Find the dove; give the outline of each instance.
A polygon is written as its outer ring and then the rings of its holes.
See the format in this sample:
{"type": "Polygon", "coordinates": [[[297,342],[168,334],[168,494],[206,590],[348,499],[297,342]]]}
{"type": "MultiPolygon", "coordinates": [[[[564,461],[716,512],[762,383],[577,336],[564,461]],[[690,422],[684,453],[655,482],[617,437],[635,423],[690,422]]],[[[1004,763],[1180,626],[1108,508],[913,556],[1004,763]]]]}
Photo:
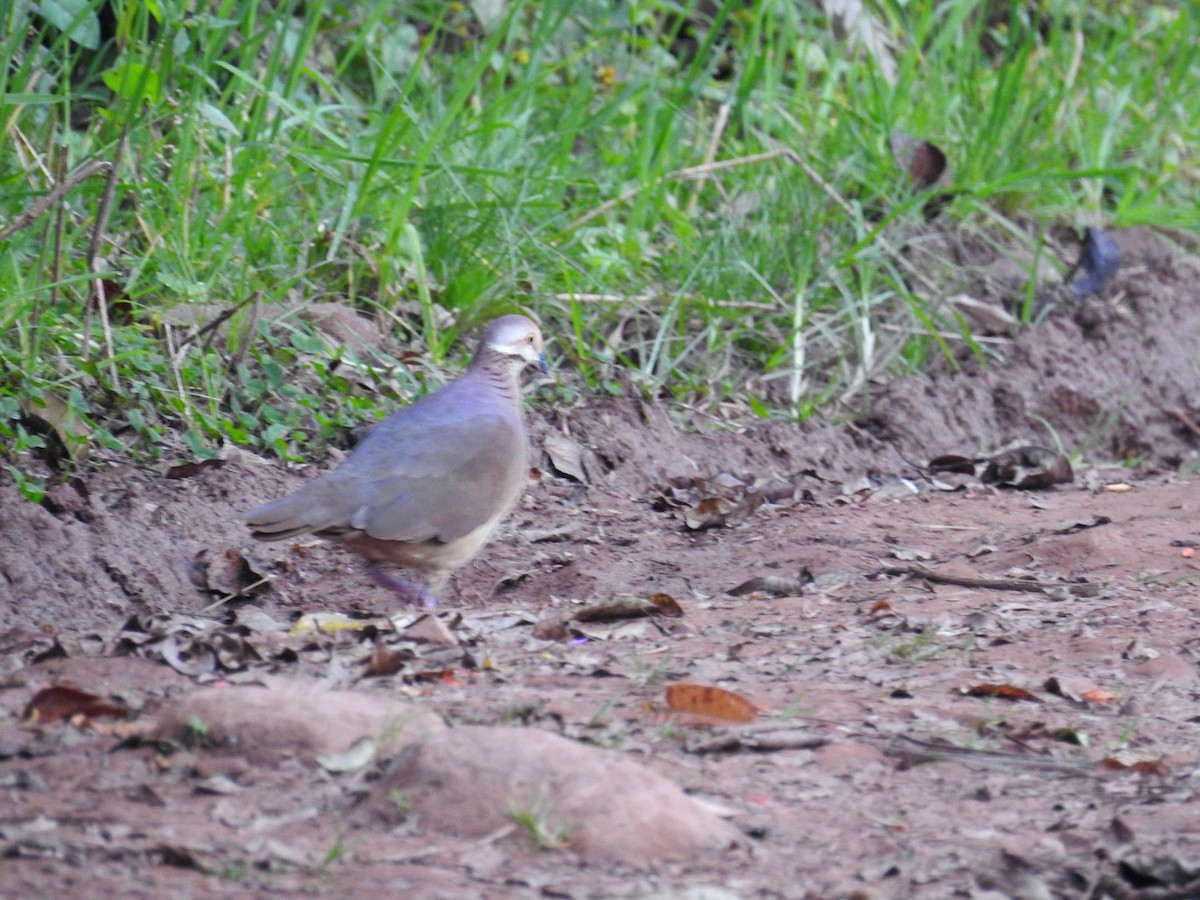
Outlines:
{"type": "Polygon", "coordinates": [[[472,560],[518,501],[528,476],[528,439],[523,415],[519,376],[526,365],[534,364],[547,373],[541,332],[534,322],[521,315],[505,315],[490,321],[466,370],[458,379],[391,415],[376,425],[337,468],[291,494],[242,515],[255,538],[275,542],[308,533],[332,540],[367,559],[376,582],[393,590],[411,602],[433,607],[451,572],[472,560]],[[381,570],[382,563],[417,571],[422,582],[400,579],[381,570]]]}

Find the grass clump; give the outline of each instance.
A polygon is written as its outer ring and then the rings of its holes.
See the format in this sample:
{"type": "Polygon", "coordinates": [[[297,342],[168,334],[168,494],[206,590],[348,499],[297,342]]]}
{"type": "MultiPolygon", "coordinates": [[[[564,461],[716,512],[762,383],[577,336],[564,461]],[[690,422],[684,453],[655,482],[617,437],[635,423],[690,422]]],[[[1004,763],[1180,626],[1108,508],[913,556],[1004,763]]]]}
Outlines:
{"type": "Polygon", "coordinates": [[[6,6],[0,38],[10,63],[0,76],[0,227],[6,252],[0,260],[0,437],[15,478],[34,496],[27,454],[60,444],[66,455],[209,455],[224,441],[289,458],[313,453],[378,415],[379,400],[408,399],[436,380],[460,333],[496,310],[526,308],[546,322],[564,371],[579,374],[567,392],[638,390],[694,404],[800,418],[860,399],[872,377],[982,350],[947,303],[949,281],[926,273],[917,244],[935,229],[1038,250],[1046,227],[1146,223],[1194,229],[1198,220],[1189,180],[1200,115],[1197,18],[1170,5],[1046,0],[1018,8],[961,0],[869,4],[850,32],[808,3],[739,2],[348,3],[64,0],[6,6]],[[934,226],[921,219],[928,200],[947,185],[916,192],[891,151],[897,131],[931,139],[951,158],[953,194],[934,226]],[[390,339],[354,341],[326,321],[329,304],[351,311],[390,339]]]}

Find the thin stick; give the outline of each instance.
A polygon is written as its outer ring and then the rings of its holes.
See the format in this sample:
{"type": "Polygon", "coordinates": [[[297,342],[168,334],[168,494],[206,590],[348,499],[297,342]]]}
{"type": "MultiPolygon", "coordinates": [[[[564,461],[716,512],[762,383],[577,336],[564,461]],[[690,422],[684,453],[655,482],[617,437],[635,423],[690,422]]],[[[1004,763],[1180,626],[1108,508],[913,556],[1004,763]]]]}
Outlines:
{"type": "Polygon", "coordinates": [[[173,337],[173,326],[169,323],[164,323],[164,329],[167,346],[176,388],[181,401],[184,418],[189,428],[194,428],[194,422],[191,412],[190,404],[184,389],[181,373],[181,359],[186,356],[188,349],[185,344],[177,350],[173,337]]]}
{"type": "Polygon", "coordinates": [[[804,371],[806,359],[807,340],[804,334],[803,326],[807,313],[806,290],[803,286],[796,290],[796,299],[793,306],[792,369],[789,381],[789,397],[793,407],[797,406],[807,386],[804,371]]]}
{"type": "Polygon", "coordinates": [[[779,148],[745,156],[681,169],[668,174],[664,177],[669,180],[688,180],[705,177],[710,173],[747,165],[763,162],[782,157],[797,159],[795,152],[788,148],[779,148]]]}
{"type": "MultiPolygon", "coordinates": [[[[731,105],[728,101],[719,106],[717,117],[704,157],[704,165],[711,167],[713,163],[731,111],[731,105]]],[[[686,209],[686,214],[689,218],[693,216],[697,207],[700,195],[711,172],[711,168],[705,175],[698,179],[686,209]]]]}
{"type": "MultiPolygon", "coordinates": [[[[639,304],[648,305],[664,301],[662,295],[652,294],[632,295],[567,292],[553,295],[555,300],[562,302],[629,304],[639,304]]],[[[684,299],[702,302],[719,308],[776,311],[778,307],[774,304],[752,301],[719,300],[710,298],[698,298],[693,295],[677,295],[684,299]]]]}
{"type": "MultiPolygon", "coordinates": [[[[112,207],[120,164],[127,142],[129,125],[127,121],[115,151],[99,206],[87,259],[87,268],[92,277],[92,287],[100,317],[113,387],[117,388],[119,383],[113,342],[103,281],[99,276],[98,259],[100,246],[105,234],[112,207]]],[[[89,358],[90,342],[90,321],[86,321],[83,339],[83,354],[85,361],[89,358]]]]}
{"type": "MultiPolygon", "coordinates": [[[[971,341],[981,344],[1007,345],[1013,343],[1013,339],[1005,336],[972,336],[971,341]]],[[[917,331],[909,327],[888,323],[882,323],[879,327],[883,330],[898,333],[918,333],[917,331]]],[[[946,340],[956,340],[967,341],[966,337],[961,332],[950,332],[938,330],[931,333],[946,340]]],[[[929,334],[928,329],[919,333],[929,334]]]]}
{"type": "Polygon", "coordinates": [[[202,349],[206,351],[211,347],[212,336],[221,325],[248,304],[257,302],[261,296],[262,290],[253,293],[236,304],[224,310],[209,322],[186,335],[179,341],[179,348],[183,349],[193,342],[198,340],[205,335],[209,335],[209,340],[205,342],[202,349]]]}
{"type": "Polygon", "coordinates": [[[1081,583],[1061,583],[1023,580],[1019,579],[989,578],[955,575],[934,570],[918,564],[903,565],[886,567],[880,570],[879,574],[892,576],[899,575],[911,575],[933,582],[986,590],[1007,590],[1027,592],[1041,592],[1058,588],[1072,589],[1082,587],[1094,587],[1081,583]]]}
{"type": "Polygon", "coordinates": [[[642,192],[666,180],[688,180],[707,177],[711,173],[740,166],[768,161],[783,156],[794,156],[794,152],[786,147],[734,159],[699,165],[678,170],[646,184],[636,186],[625,191],[583,215],[568,225],[564,230],[569,232],[606,213],[642,192]]]}
{"type": "MultiPolygon", "coordinates": [[[[62,247],[65,225],[65,204],[57,203],[54,227],[52,270],[52,281],[50,293],[50,307],[55,307],[58,301],[59,285],[62,275],[62,247]]],[[[59,144],[54,147],[55,159],[55,170],[54,183],[55,187],[62,184],[67,177],[68,149],[65,145],[59,144]]],[[[30,324],[30,345],[35,358],[38,354],[38,329],[41,312],[41,292],[35,295],[30,324]]]]}
{"type": "Polygon", "coordinates": [[[0,242],[23,228],[27,227],[39,217],[52,208],[77,184],[98,173],[109,170],[112,164],[107,161],[94,160],[81,165],[56,183],[46,194],[39,198],[5,227],[0,230],[0,242]]]}

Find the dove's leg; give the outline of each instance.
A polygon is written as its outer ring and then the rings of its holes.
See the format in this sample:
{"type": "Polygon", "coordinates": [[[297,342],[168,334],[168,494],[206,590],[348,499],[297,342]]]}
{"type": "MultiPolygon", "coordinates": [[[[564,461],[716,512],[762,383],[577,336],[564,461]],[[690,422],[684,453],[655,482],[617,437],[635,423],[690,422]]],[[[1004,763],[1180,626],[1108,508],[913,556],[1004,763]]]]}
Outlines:
{"type": "Polygon", "coordinates": [[[435,608],[438,602],[436,597],[427,586],[419,582],[407,580],[391,574],[383,570],[378,564],[369,566],[371,578],[378,585],[396,593],[407,602],[427,608],[435,608]]]}

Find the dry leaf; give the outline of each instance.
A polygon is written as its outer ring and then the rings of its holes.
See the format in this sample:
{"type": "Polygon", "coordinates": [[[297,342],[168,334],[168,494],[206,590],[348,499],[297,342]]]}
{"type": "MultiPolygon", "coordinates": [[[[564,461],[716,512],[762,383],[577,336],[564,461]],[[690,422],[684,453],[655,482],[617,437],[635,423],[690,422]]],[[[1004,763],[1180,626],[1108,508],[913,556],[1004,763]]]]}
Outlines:
{"type": "Polygon", "coordinates": [[[392,649],[382,645],[376,645],[363,673],[363,677],[374,677],[394,675],[403,669],[408,662],[415,658],[415,653],[409,648],[392,649]]]}
{"type": "Polygon", "coordinates": [[[193,477],[210,468],[219,468],[225,465],[226,460],[218,458],[211,458],[179,464],[168,468],[165,477],[169,480],[175,480],[193,477]]]}
{"type": "Polygon", "coordinates": [[[1101,688],[1087,678],[1076,676],[1051,676],[1044,684],[1045,689],[1058,695],[1079,703],[1105,703],[1115,699],[1115,695],[1101,688]]]}
{"type": "Polygon", "coordinates": [[[675,618],[684,616],[682,608],[676,599],[671,595],[664,593],[655,593],[650,596],[650,601],[657,609],[660,615],[675,618]]]}
{"type": "Polygon", "coordinates": [[[37,692],[26,706],[22,716],[26,724],[35,725],[81,716],[89,718],[108,717],[121,718],[129,715],[130,709],[122,703],[105,699],[69,685],[52,685],[37,692]]]}
{"type": "Polygon", "coordinates": [[[1010,684],[983,683],[960,689],[960,692],[968,696],[977,697],[989,697],[1011,701],[1022,701],[1043,702],[1040,698],[1025,689],[1010,684]]]}
{"type": "Polygon", "coordinates": [[[669,709],[676,712],[692,713],[717,719],[735,722],[750,722],[756,719],[760,708],[750,701],[738,694],[715,686],[692,683],[678,683],[666,687],[666,700],[669,709]]]}
{"type": "Polygon", "coordinates": [[[357,771],[365,767],[375,758],[377,747],[375,740],[369,736],[362,738],[351,747],[340,753],[316,756],[315,761],[327,771],[334,773],[340,773],[357,771]]]}
{"type": "Polygon", "coordinates": [[[1073,519],[1066,519],[1056,523],[1053,529],[1053,533],[1063,535],[1075,533],[1090,528],[1110,524],[1112,520],[1108,516],[1095,515],[1088,517],[1073,519]]]}
{"type": "Polygon", "coordinates": [[[659,609],[652,600],[634,595],[618,594],[607,599],[587,606],[577,611],[572,617],[577,622],[601,622],[643,617],[659,614],[659,609]]]}
{"type": "Polygon", "coordinates": [[[419,617],[401,632],[402,636],[408,639],[445,647],[453,647],[458,646],[460,642],[441,619],[434,615],[426,614],[419,617]]]}
{"type": "Polygon", "coordinates": [[[589,483],[583,462],[583,448],[575,441],[557,432],[549,432],[542,443],[554,470],[583,484],[589,483]]]}
{"type": "Polygon", "coordinates": [[[1098,764],[1101,769],[1107,771],[1131,771],[1144,775],[1152,775],[1160,777],[1168,777],[1171,773],[1171,769],[1164,763],[1162,758],[1148,759],[1127,758],[1123,755],[1118,753],[1103,759],[1098,764]]]}
{"type": "Polygon", "coordinates": [[[192,560],[192,580],[198,587],[216,594],[231,597],[248,597],[261,592],[269,586],[267,579],[253,569],[240,551],[233,547],[213,553],[206,549],[199,551],[192,560]]]}
{"type": "Polygon", "coordinates": [[[1046,448],[1031,445],[1011,449],[998,454],[990,459],[980,475],[980,480],[985,484],[992,484],[1024,490],[1040,490],[1059,484],[1073,482],[1073,472],[1069,462],[1064,455],[1046,448]]]}
{"type": "Polygon", "coordinates": [[[891,136],[891,148],[898,164],[908,176],[914,188],[919,192],[932,187],[940,180],[946,171],[948,163],[946,155],[940,148],[930,142],[896,130],[891,136]]]}
{"type": "Polygon", "coordinates": [[[750,594],[762,594],[779,597],[787,596],[793,597],[802,595],[805,586],[811,584],[814,579],[808,567],[801,567],[794,577],[773,575],[757,576],[747,580],[727,591],[730,596],[742,596],[750,594]]]}

